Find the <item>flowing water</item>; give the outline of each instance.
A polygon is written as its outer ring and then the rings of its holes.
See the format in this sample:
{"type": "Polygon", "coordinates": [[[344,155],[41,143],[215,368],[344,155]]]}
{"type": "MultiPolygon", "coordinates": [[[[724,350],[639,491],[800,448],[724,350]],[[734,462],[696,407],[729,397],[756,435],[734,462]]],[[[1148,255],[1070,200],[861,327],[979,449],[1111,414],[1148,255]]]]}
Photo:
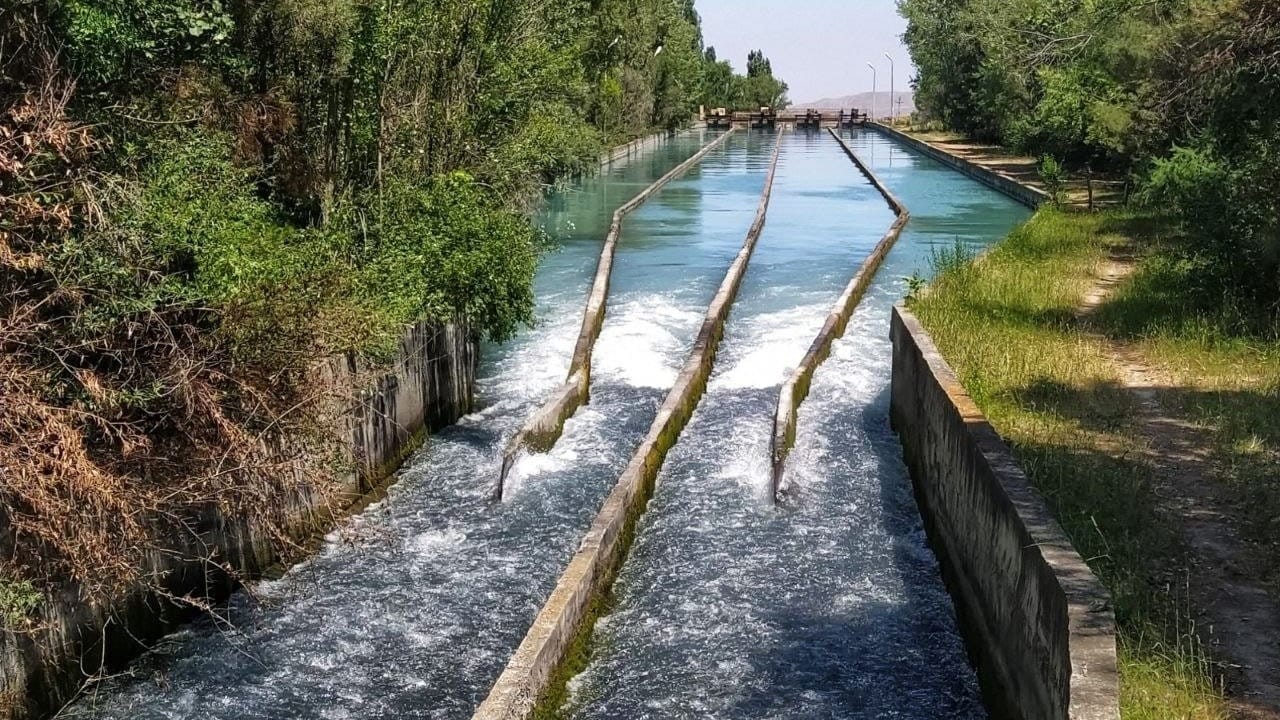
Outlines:
{"type": "Polygon", "coordinates": [[[596,655],[586,671],[573,681],[570,708],[576,718],[981,718],[986,716],[934,558],[929,550],[887,413],[891,353],[887,337],[889,308],[905,291],[905,275],[929,273],[932,248],[988,244],[1027,216],[1021,206],[929,160],[908,153],[876,134],[852,133],[852,144],[911,211],[913,217],[825,365],[820,368],[799,418],[798,442],[789,462],[783,506],[770,504],[769,441],[778,388],[804,353],[840,290],[893,220],[883,200],[858,174],[828,134],[797,138],[784,149],[769,221],[728,326],[707,394],[665,464],[656,493],[616,586],[617,608],[596,625],[596,655]]]}
{"type": "MultiPolygon", "coordinates": [[[[842,286],[893,219],[884,203],[827,135],[798,133],[785,138],[770,216],[734,311],[707,396],[671,455],[618,585],[619,605],[598,625],[596,659],[574,683],[573,711],[582,717],[982,717],[977,691],[887,423],[887,311],[912,272],[928,273],[931,247],[989,243],[1027,214],[1002,196],[874,135],[853,134],[853,143],[912,211],[912,221],[827,364],[817,374],[791,458],[786,504],[776,509],[767,500],[768,435],[778,386],[808,345],[842,286]]],[[[562,248],[543,261],[537,278],[538,326],[504,345],[484,347],[477,391],[479,411],[437,435],[409,461],[388,496],[333,532],[317,557],[233,599],[223,621],[205,620],[171,637],[121,678],[101,684],[64,713],[69,718],[468,718],[517,646],[683,364],[709,301],[752,220],[774,139],[772,133],[740,133],[626,219],[618,251],[606,322],[594,357],[592,402],[571,419],[554,451],[518,460],[506,503],[489,503],[502,442],[565,376],[595,261],[613,209],[693,152],[711,136],[696,130],[554,195],[540,219],[562,248]]]]}

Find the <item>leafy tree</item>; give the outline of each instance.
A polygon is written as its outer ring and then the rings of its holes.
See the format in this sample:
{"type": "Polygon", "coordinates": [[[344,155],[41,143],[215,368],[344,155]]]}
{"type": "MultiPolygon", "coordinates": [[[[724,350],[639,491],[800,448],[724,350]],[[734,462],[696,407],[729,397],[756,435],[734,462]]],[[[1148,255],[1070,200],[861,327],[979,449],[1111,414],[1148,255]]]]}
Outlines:
{"type": "Polygon", "coordinates": [[[714,47],[708,47],[704,55],[702,71],[702,83],[703,103],[708,107],[732,107],[735,103],[735,75],[729,62],[716,60],[716,52],[714,47]]]}
{"type": "Polygon", "coordinates": [[[764,106],[780,108],[787,106],[787,84],[773,76],[770,62],[762,51],[754,50],[749,53],[747,64],[748,71],[746,76],[736,75],[727,61],[718,61],[714,47],[709,47],[703,54],[701,70],[702,80],[701,84],[703,104],[710,107],[754,108],[764,106]]]}
{"type": "Polygon", "coordinates": [[[761,50],[754,50],[748,52],[747,69],[747,78],[766,77],[772,77],[772,71],[771,63],[761,50]]]}
{"type": "Polygon", "coordinates": [[[1224,3],[1180,0],[1101,0],[1085,3],[1056,0],[899,0],[908,24],[905,38],[917,67],[917,102],[923,113],[979,137],[1003,142],[1025,152],[1062,158],[1071,166],[1088,166],[1147,177],[1146,198],[1170,210],[1198,240],[1187,247],[1208,283],[1207,294],[1260,309],[1274,326],[1280,313],[1280,179],[1275,170],[1280,151],[1280,6],[1269,0],[1234,0],[1224,3]]]}

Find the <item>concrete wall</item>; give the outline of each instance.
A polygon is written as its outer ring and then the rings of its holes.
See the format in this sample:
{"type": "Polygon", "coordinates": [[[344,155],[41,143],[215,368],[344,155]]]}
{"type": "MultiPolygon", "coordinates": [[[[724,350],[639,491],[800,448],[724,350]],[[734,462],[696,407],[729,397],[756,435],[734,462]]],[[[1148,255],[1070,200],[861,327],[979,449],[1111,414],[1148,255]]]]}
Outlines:
{"type": "Polygon", "coordinates": [[[1031,720],[1116,720],[1120,716],[1114,621],[1107,592],[1085,564],[1013,458],[1011,451],[977,408],[918,321],[904,308],[895,308],[892,321],[893,360],[891,414],[894,429],[898,432],[930,543],[938,557],[993,718],[1031,720]]]}
{"type": "Polygon", "coordinates": [[[875,122],[868,122],[866,126],[876,130],[907,146],[917,152],[952,168],[1034,209],[1051,200],[1046,192],[1024,184],[1006,175],[940,149],[928,143],[892,128],[875,122]]]}
{"type": "Polygon", "coordinates": [[[474,716],[474,720],[510,720],[529,718],[553,684],[568,678],[556,677],[575,643],[591,630],[586,621],[593,616],[593,605],[606,593],[631,544],[634,528],[647,505],[666,455],[683,430],[705,390],[728,315],[765,222],[782,138],[780,133],[753,225],[710,305],[688,361],[660,407],[651,428],[619,478],[562,576],[497,682],[474,716]]]}
{"type": "Polygon", "coordinates": [[[642,137],[612,149],[601,156],[600,161],[601,165],[607,165],[626,158],[642,154],[657,146],[670,141],[677,133],[673,131],[663,131],[642,137]]]}
{"type": "Polygon", "coordinates": [[[849,320],[886,255],[896,242],[909,219],[909,212],[842,138],[832,129],[831,134],[855,165],[884,198],[897,217],[886,233],[860,266],[838,299],[815,339],[788,381],[782,386],[776,407],[772,435],[771,453],[772,465],[772,494],[776,503],[784,474],[786,458],[794,445],[799,407],[807,397],[813,375],[818,367],[829,355],[834,340],[843,335],[849,320]]]}
{"type": "MultiPolygon", "coordinates": [[[[471,410],[478,343],[464,323],[420,323],[407,330],[391,370],[378,371],[350,356],[326,361],[320,373],[335,389],[334,442],[346,442],[356,470],[344,479],[339,502],[356,503],[378,488],[428,431],[448,425],[471,410]]],[[[196,615],[192,607],[143,588],[105,605],[86,605],[73,589],[41,609],[34,632],[0,632],[0,718],[32,718],[51,714],[72,698],[83,680],[101,667],[116,669],[145,650],[147,645],[196,615]]],[[[217,602],[229,597],[237,582],[219,566],[224,562],[243,577],[255,577],[277,561],[279,544],[261,527],[212,506],[190,520],[193,534],[168,538],[170,545],[150,558],[142,574],[153,577],[173,597],[191,596],[217,602]]],[[[280,499],[279,516],[283,518],[293,539],[301,544],[333,523],[334,513],[309,494],[301,492],[280,499]]],[[[305,478],[298,477],[298,486],[306,486],[305,478]]]]}
{"type": "Polygon", "coordinates": [[[604,322],[612,267],[624,218],[672,181],[681,176],[701,161],[706,155],[726,141],[733,131],[729,130],[705,145],[696,153],[649,186],[614,212],[610,229],[603,244],[592,286],[588,294],[583,321],[566,382],[537,410],[530,416],[505,447],[493,495],[498,501],[503,497],[506,477],[521,451],[543,452],[550,449],[562,434],[564,423],[589,399],[591,356],[604,322]]]}

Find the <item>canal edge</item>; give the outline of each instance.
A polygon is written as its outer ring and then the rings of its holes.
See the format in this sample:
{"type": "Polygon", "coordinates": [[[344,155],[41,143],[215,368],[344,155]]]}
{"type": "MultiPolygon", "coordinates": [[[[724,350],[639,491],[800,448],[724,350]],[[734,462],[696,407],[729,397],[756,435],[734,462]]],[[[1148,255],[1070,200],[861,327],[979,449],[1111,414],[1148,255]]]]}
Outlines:
{"type": "Polygon", "coordinates": [[[899,438],[923,521],[957,611],[960,626],[992,716],[1034,720],[1117,720],[1120,716],[1115,621],[1110,595],[1082,558],[1014,458],[1011,450],[973,401],[922,325],[904,305],[893,309],[891,328],[893,350],[890,409],[891,423],[899,438]]]}
{"type": "Polygon", "coordinates": [[[1042,190],[1022,183],[1011,177],[939,148],[929,143],[878,122],[868,121],[865,126],[872,128],[884,135],[899,142],[914,151],[958,171],[967,176],[1005,195],[1034,210],[1050,201],[1049,195],[1042,190]]]}

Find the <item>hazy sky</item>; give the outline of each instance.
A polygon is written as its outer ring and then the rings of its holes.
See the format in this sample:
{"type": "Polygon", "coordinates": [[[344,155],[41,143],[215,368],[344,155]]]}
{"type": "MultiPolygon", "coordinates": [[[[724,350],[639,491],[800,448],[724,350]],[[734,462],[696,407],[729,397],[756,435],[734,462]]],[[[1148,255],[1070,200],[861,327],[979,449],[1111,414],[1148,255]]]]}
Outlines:
{"type": "Polygon", "coordinates": [[[905,29],[905,20],[898,15],[895,0],[695,0],[695,6],[702,17],[705,43],[715,46],[719,59],[728,59],[740,73],[745,70],[747,51],[760,47],[770,59],[775,73],[789,84],[791,101],[802,102],[872,90],[872,77],[866,63],[870,61],[878,67],[877,91],[889,90],[889,64],[882,53],[889,52],[896,65],[896,89],[906,89],[914,70],[900,36],[905,29]]]}

